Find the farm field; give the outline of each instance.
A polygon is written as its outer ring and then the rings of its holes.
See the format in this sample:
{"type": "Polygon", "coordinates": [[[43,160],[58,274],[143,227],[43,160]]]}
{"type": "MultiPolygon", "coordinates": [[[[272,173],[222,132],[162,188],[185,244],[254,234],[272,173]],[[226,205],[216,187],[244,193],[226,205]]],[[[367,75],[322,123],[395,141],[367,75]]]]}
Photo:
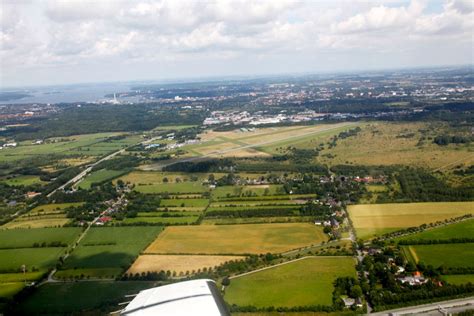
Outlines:
{"type": "Polygon", "coordinates": [[[462,275],[443,275],[442,278],[447,282],[451,284],[456,284],[456,285],[469,283],[474,283],[474,274],[466,274],[462,275]]]}
{"type": "Polygon", "coordinates": [[[254,224],[277,223],[288,223],[307,222],[311,222],[315,217],[307,216],[270,216],[266,217],[245,217],[237,218],[233,217],[223,218],[204,218],[200,225],[218,225],[241,224],[248,224],[252,223],[254,224]]]}
{"type": "Polygon", "coordinates": [[[423,262],[427,265],[431,265],[434,267],[444,266],[449,267],[474,267],[474,243],[463,243],[459,244],[447,244],[425,245],[417,245],[403,246],[403,251],[407,259],[415,263],[423,262]]]}
{"type": "Polygon", "coordinates": [[[130,266],[133,262],[138,254],[161,232],[162,228],[158,226],[148,226],[146,227],[113,227],[91,228],[85,237],[65,262],[61,269],[69,271],[62,274],[71,275],[79,275],[85,271],[81,269],[114,269],[115,273],[119,273],[130,266]]]}
{"type": "Polygon", "coordinates": [[[401,162],[408,165],[434,169],[449,165],[454,161],[469,163],[474,162],[474,156],[472,153],[472,145],[461,145],[439,146],[428,140],[424,141],[421,146],[417,146],[422,136],[433,136],[437,135],[436,129],[442,130],[439,126],[433,129],[429,123],[399,123],[377,122],[362,127],[362,131],[356,136],[338,140],[336,147],[324,150],[318,159],[321,162],[331,165],[344,164],[348,163],[363,165],[395,165],[401,162]],[[426,135],[422,135],[421,130],[432,130],[426,135]],[[400,135],[411,135],[408,137],[400,137],[400,135]],[[330,154],[330,158],[326,156],[324,154],[330,154]]]}
{"type": "Polygon", "coordinates": [[[135,294],[141,290],[159,285],[154,282],[143,281],[125,282],[103,281],[91,281],[89,282],[55,283],[42,286],[24,301],[18,308],[17,313],[29,315],[34,314],[69,314],[76,313],[80,311],[84,312],[88,310],[99,310],[101,314],[108,314],[108,312],[118,309],[118,303],[124,301],[124,296],[128,294],[135,294]],[[81,297],[81,299],[76,298],[81,297]]]}
{"type": "Polygon", "coordinates": [[[318,244],[328,239],[321,228],[309,223],[289,223],[287,224],[256,224],[234,225],[212,225],[177,227],[167,227],[164,231],[145,251],[145,253],[168,254],[246,254],[253,253],[257,254],[270,252],[274,253],[281,252],[313,244],[318,244]]]}
{"type": "Polygon", "coordinates": [[[0,229],[33,229],[42,228],[61,227],[70,222],[63,210],[68,207],[73,206],[78,206],[83,203],[64,203],[62,204],[51,204],[41,205],[36,207],[29,212],[20,216],[9,222],[0,227],[0,229]]]}
{"type": "Polygon", "coordinates": [[[168,271],[176,272],[178,275],[183,273],[201,270],[205,268],[209,269],[231,260],[240,260],[246,258],[242,256],[223,256],[201,255],[145,255],[138,256],[138,258],[129,269],[126,273],[131,274],[153,271],[157,272],[164,271],[168,271]]]}
{"type": "Polygon", "coordinates": [[[138,215],[137,217],[131,218],[126,218],[120,221],[115,221],[120,223],[129,224],[145,223],[154,224],[172,225],[183,224],[190,224],[195,223],[199,219],[199,215],[181,216],[177,217],[149,216],[142,216],[138,215]]]}
{"type": "Polygon", "coordinates": [[[167,207],[171,209],[176,207],[185,208],[199,209],[202,210],[209,204],[209,200],[207,199],[182,199],[176,198],[178,199],[162,199],[160,203],[160,208],[167,207]]]}
{"type": "Polygon", "coordinates": [[[92,134],[77,135],[65,137],[52,138],[47,140],[42,144],[32,144],[32,141],[24,141],[19,143],[18,147],[0,151],[0,161],[11,162],[28,158],[54,154],[72,157],[80,155],[93,156],[100,156],[117,150],[140,141],[139,135],[131,135],[127,136],[123,139],[117,140],[108,139],[113,136],[124,135],[123,133],[98,133],[92,134]]]}
{"type": "Polygon", "coordinates": [[[63,203],[61,204],[52,204],[40,205],[36,207],[29,212],[18,217],[2,226],[0,227],[3,228],[11,229],[18,228],[35,228],[56,227],[60,227],[70,222],[63,210],[71,206],[78,206],[83,203],[63,203]]]}
{"type": "Polygon", "coordinates": [[[209,190],[208,187],[204,186],[199,182],[181,182],[179,183],[168,183],[145,185],[137,185],[134,189],[135,191],[146,194],[153,194],[164,193],[166,192],[171,194],[176,193],[176,194],[189,193],[203,193],[209,190]]]}
{"type": "Polygon", "coordinates": [[[10,298],[12,297],[21,290],[22,290],[25,285],[24,282],[10,282],[8,283],[0,283],[0,298],[10,298]]]}
{"type": "Polygon", "coordinates": [[[47,182],[42,181],[39,176],[20,175],[22,176],[18,176],[8,179],[1,180],[1,182],[5,183],[11,186],[27,186],[35,184],[43,184],[47,182]]]}
{"type": "Polygon", "coordinates": [[[79,236],[82,228],[72,227],[66,228],[53,228],[31,229],[0,230],[0,249],[13,248],[32,248],[34,243],[43,244],[41,243],[61,242],[69,244],[73,242],[75,238],[79,236]]]}
{"type": "Polygon", "coordinates": [[[12,221],[9,222],[0,227],[2,228],[11,229],[27,229],[48,228],[61,227],[70,222],[70,219],[67,218],[65,214],[57,214],[53,215],[43,215],[25,216],[21,216],[12,221]]]}
{"type": "Polygon", "coordinates": [[[8,293],[13,293],[20,290],[24,285],[24,281],[33,281],[38,279],[48,270],[55,266],[59,257],[64,254],[66,250],[64,244],[71,244],[78,237],[81,230],[80,228],[45,228],[43,229],[18,229],[0,230],[0,271],[4,272],[0,276],[0,292],[2,292],[6,297],[8,293]],[[23,264],[26,269],[26,273],[21,273],[23,264]]]}
{"type": "MultiPolygon", "coordinates": [[[[168,183],[177,183],[176,179],[180,179],[177,181],[182,181],[186,182],[191,180],[192,177],[196,182],[201,182],[208,179],[208,178],[211,173],[195,173],[191,174],[187,173],[171,172],[145,171],[133,171],[119,178],[122,180],[122,181],[137,185],[142,185],[159,184],[164,183],[165,177],[168,181],[168,183]]],[[[212,173],[217,179],[225,175],[224,173],[212,173]]]]}
{"type": "Polygon", "coordinates": [[[90,189],[91,185],[94,183],[100,183],[111,180],[123,174],[123,171],[119,170],[115,170],[101,169],[102,170],[95,171],[86,176],[79,184],[79,187],[83,189],[90,189]]]}
{"type": "Polygon", "coordinates": [[[353,258],[349,257],[308,257],[301,260],[231,279],[230,285],[227,287],[224,299],[230,304],[235,304],[241,306],[245,306],[250,305],[258,307],[291,307],[313,305],[332,305],[332,289],[334,280],[339,277],[355,277],[355,263],[353,258]]]}
{"type": "Polygon", "coordinates": [[[407,227],[412,227],[435,222],[472,213],[474,213],[474,202],[428,202],[424,203],[401,203],[379,204],[371,204],[349,205],[348,211],[359,238],[365,239],[373,237],[377,235],[407,227]]]}
{"type": "Polygon", "coordinates": [[[76,207],[81,205],[84,204],[80,202],[78,203],[64,203],[50,204],[40,205],[32,209],[28,214],[47,213],[47,214],[61,212],[65,209],[69,207],[76,207]]]}
{"type": "Polygon", "coordinates": [[[25,265],[29,272],[34,268],[38,269],[43,272],[53,267],[56,263],[58,258],[65,252],[65,248],[59,247],[52,247],[48,248],[28,248],[6,249],[0,249],[0,271],[6,271],[17,272],[21,271],[21,266],[25,265]]]}
{"type": "Polygon", "coordinates": [[[473,238],[474,226],[474,219],[469,219],[458,223],[453,224],[449,224],[446,226],[429,229],[422,232],[411,235],[406,237],[398,238],[395,240],[444,240],[452,238],[473,238]]]}

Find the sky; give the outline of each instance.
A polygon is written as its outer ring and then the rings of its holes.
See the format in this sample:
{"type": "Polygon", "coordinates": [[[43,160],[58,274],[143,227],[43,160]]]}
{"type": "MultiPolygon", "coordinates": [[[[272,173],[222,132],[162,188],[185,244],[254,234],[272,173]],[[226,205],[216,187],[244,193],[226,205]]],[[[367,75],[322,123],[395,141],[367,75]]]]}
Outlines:
{"type": "Polygon", "coordinates": [[[313,73],[474,64],[474,0],[317,0],[313,1],[271,0],[217,0],[213,1],[171,0],[69,0],[65,1],[31,0],[0,0],[0,87],[66,84],[76,83],[176,79],[252,75],[313,73]]]}

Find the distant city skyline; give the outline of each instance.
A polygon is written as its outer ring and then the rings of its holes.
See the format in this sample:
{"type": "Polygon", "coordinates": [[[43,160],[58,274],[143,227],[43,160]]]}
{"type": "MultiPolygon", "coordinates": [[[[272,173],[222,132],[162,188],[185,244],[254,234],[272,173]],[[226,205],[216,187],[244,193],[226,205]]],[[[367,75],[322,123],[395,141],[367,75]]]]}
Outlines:
{"type": "Polygon", "coordinates": [[[349,1],[124,1],[23,1],[3,0],[0,9],[0,87],[32,86],[103,82],[190,79],[245,76],[341,72],[462,65],[472,65],[474,61],[474,3],[468,0],[424,1],[419,0],[349,1]]]}

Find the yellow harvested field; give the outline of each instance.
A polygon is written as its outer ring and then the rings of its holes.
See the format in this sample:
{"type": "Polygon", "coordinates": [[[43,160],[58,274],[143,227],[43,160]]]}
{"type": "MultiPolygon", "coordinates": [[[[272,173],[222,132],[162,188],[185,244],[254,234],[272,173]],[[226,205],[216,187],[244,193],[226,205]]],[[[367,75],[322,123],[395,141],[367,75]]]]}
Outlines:
{"type": "Polygon", "coordinates": [[[322,228],[309,223],[287,223],[283,224],[259,224],[225,225],[181,226],[167,227],[143,253],[166,254],[245,254],[278,253],[306,246],[319,244],[324,241],[327,241],[327,236],[323,233],[322,228]]]}
{"type": "Polygon", "coordinates": [[[224,256],[202,255],[140,255],[127,272],[132,274],[146,272],[173,271],[177,273],[183,273],[195,271],[206,268],[213,268],[231,260],[240,260],[246,258],[243,256],[224,256]]]}
{"type": "Polygon", "coordinates": [[[372,204],[352,205],[348,208],[353,224],[356,229],[373,228],[381,229],[382,228],[401,228],[417,226],[460,216],[474,212],[474,202],[426,202],[422,203],[402,203],[380,204],[372,204]]]}

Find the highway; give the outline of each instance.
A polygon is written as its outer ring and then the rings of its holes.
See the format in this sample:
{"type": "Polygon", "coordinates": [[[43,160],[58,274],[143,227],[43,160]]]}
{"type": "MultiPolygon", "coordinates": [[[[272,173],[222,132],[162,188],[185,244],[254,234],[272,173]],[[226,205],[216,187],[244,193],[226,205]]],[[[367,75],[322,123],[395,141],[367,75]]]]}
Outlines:
{"type": "Polygon", "coordinates": [[[461,311],[467,310],[474,309],[474,295],[472,297],[450,300],[421,305],[390,310],[368,314],[369,315],[375,315],[379,316],[386,315],[417,315],[421,314],[434,315],[447,315],[455,311],[457,313],[461,311]]]}
{"type": "MultiPolygon", "coordinates": [[[[82,171],[77,175],[64,184],[54,190],[47,195],[48,199],[50,197],[59,190],[62,190],[69,185],[78,183],[81,180],[88,174],[92,171],[93,167],[94,167],[104,161],[109,160],[118,155],[122,153],[126,150],[126,148],[122,148],[122,149],[112,153],[101,159],[88,166],[87,168],[82,171]]],[[[146,144],[155,140],[159,138],[157,137],[138,143],[142,145],[146,144]]]]}

